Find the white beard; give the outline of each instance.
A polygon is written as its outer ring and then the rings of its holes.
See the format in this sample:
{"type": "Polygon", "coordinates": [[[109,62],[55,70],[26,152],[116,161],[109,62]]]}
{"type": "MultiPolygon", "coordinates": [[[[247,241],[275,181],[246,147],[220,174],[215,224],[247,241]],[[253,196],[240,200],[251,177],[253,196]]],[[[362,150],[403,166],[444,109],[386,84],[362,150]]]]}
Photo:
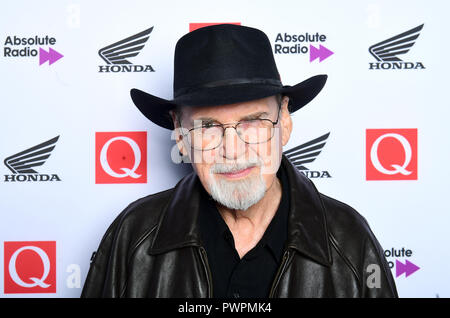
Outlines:
{"type": "Polygon", "coordinates": [[[262,169],[260,168],[260,174],[255,176],[248,176],[242,180],[228,181],[223,178],[214,176],[216,174],[242,170],[254,166],[254,163],[221,164],[219,163],[213,165],[210,170],[211,183],[209,183],[210,193],[214,200],[226,207],[231,209],[244,211],[261,200],[264,196],[266,191],[266,186],[262,174],[262,169]]]}

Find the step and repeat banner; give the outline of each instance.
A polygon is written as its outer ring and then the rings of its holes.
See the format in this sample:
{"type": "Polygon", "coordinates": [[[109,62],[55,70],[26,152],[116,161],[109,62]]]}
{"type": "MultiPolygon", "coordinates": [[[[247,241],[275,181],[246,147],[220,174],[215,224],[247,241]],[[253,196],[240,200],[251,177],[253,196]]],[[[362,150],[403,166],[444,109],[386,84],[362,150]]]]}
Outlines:
{"type": "Polygon", "coordinates": [[[317,98],[293,116],[293,133],[284,151],[290,155],[295,148],[303,154],[297,168],[312,180],[321,192],[349,204],[366,218],[383,248],[401,297],[450,297],[449,203],[450,111],[447,55],[450,49],[446,35],[450,28],[448,14],[450,7],[447,1],[226,1],[167,1],[13,1],[3,4],[0,14],[1,72],[0,145],[0,297],[79,297],[89,267],[90,259],[110,223],[131,201],[171,187],[192,168],[173,162],[171,154],[176,150],[171,132],[149,122],[132,103],[129,94],[130,88],[138,88],[168,99],[172,98],[173,58],[176,41],[190,30],[212,23],[234,23],[259,28],[268,34],[283,83],[290,86],[316,74],[328,74],[328,82],[317,98]]]}

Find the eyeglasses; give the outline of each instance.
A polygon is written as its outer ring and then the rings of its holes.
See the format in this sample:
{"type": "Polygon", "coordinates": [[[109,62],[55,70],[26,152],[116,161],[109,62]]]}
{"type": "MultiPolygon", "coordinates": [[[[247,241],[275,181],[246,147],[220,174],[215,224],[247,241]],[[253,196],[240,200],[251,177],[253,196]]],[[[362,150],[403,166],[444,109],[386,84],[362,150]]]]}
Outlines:
{"type": "MultiPolygon", "coordinates": [[[[189,129],[183,136],[187,137],[189,143],[194,149],[204,151],[215,149],[221,145],[227,128],[234,128],[239,138],[247,144],[255,144],[264,143],[272,139],[275,131],[275,127],[279,120],[280,109],[279,109],[276,121],[272,121],[269,119],[255,119],[240,121],[233,125],[231,124],[207,124],[189,129]]],[[[180,128],[181,124],[179,120],[180,128]]]]}

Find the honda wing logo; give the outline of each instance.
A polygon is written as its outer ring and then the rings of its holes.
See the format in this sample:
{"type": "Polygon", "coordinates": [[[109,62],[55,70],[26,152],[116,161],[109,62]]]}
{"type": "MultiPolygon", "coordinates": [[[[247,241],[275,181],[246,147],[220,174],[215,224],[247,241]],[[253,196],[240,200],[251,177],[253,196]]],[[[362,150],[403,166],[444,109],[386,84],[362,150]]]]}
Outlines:
{"type": "Polygon", "coordinates": [[[390,38],[371,46],[369,49],[370,54],[379,62],[377,63],[369,63],[369,69],[423,69],[425,68],[421,62],[405,62],[399,57],[409,52],[409,51],[416,41],[419,36],[424,24],[423,24],[390,38]]]}
{"type": "Polygon", "coordinates": [[[52,175],[40,174],[33,168],[42,166],[50,156],[60,136],[57,136],[47,141],[11,156],[6,158],[4,161],[5,166],[14,174],[10,175],[5,175],[5,182],[13,181],[60,181],[60,178],[55,174],[52,175]]]}
{"type": "Polygon", "coordinates": [[[15,174],[20,173],[38,173],[32,168],[43,165],[50,155],[55,146],[56,143],[60,136],[54,138],[28,149],[9,157],[4,160],[4,164],[15,174]]]}
{"type": "Polygon", "coordinates": [[[286,157],[290,160],[297,169],[310,178],[330,178],[331,176],[328,171],[313,171],[308,169],[304,165],[315,161],[325,145],[330,133],[327,133],[323,135],[310,141],[283,152],[286,157]]]}
{"type": "Polygon", "coordinates": [[[374,45],[369,48],[369,52],[374,56],[377,61],[403,61],[396,55],[401,55],[407,53],[414,44],[416,39],[418,38],[423,27],[423,24],[419,26],[374,45]]]}
{"type": "Polygon", "coordinates": [[[100,57],[108,64],[132,64],[126,58],[134,57],[138,55],[141,49],[143,48],[149,37],[149,34],[152,32],[153,28],[153,27],[134,35],[101,49],[99,52],[100,57]]]}
{"type": "Polygon", "coordinates": [[[138,55],[145,45],[154,27],[148,29],[129,37],[100,49],[98,53],[99,55],[108,65],[99,66],[99,72],[155,72],[151,65],[133,65],[128,59],[138,55]]]}

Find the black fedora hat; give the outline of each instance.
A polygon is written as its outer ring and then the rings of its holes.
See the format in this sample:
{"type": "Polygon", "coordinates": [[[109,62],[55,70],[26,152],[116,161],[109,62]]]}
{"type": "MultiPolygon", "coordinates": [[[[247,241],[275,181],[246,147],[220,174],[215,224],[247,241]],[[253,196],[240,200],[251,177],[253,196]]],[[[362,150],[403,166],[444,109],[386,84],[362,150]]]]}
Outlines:
{"type": "Polygon", "coordinates": [[[174,67],[173,100],[166,100],[134,88],[130,92],[133,102],[146,117],[159,126],[172,130],[174,127],[169,112],[177,106],[217,106],[258,99],[278,94],[288,95],[290,99],[289,109],[291,113],[299,109],[311,101],[322,89],[327,79],[327,75],[316,75],[293,86],[283,86],[275,62],[270,42],[266,34],[257,29],[248,27],[230,24],[219,24],[198,29],[187,34],[178,40],[175,50],[174,67]]]}

